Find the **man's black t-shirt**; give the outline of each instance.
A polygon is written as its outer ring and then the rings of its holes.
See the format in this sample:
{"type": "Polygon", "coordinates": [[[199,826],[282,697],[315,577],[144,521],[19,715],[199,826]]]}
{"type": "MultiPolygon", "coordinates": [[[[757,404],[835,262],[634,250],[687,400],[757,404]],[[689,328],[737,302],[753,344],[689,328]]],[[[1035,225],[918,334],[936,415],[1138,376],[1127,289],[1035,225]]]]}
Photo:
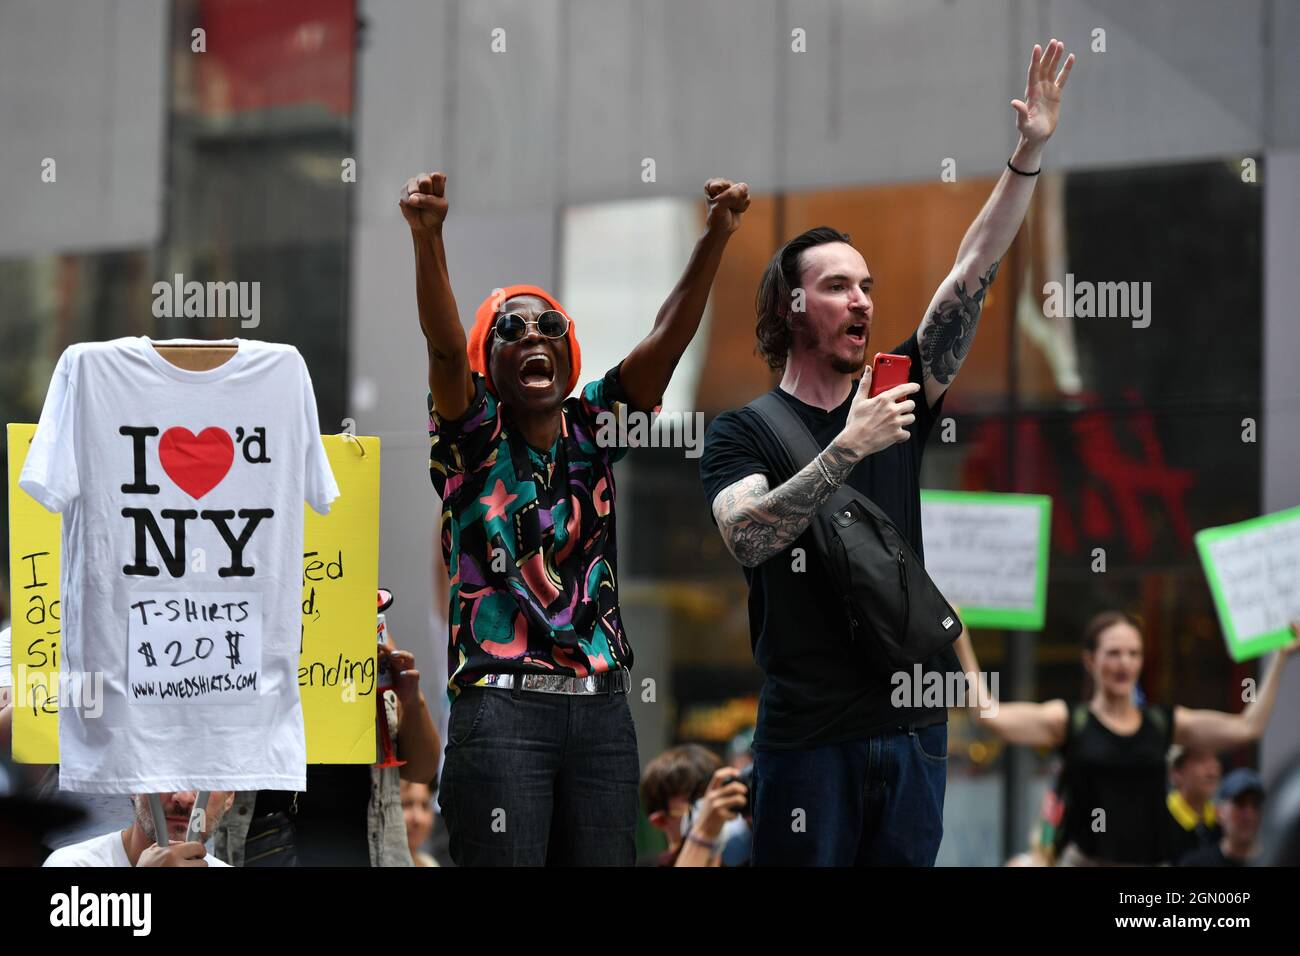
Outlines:
{"type": "MultiPolygon", "coordinates": [[[[754,747],[770,749],[805,748],[866,737],[898,724],[928,725],[946,721],[946,709],[895,707],[891,702],[894,688],[888,668],[868,665],[860,651],[851,648],[850,628],[842,601],[818,555],[811,530],[806,530],[791,546],[754,569],[743,569],[749,586],[749,620],[755,660],[764,673],[754,747]]],[[[923,392],[914,394],[917,408],[910,439],[863,458],[848,475],[847,484],[879,505],[919,554],[923,556],[919,478],[924,445],[943,403],[927,408],[923,392]]],[[[710,508],[718,493],[745,477],[762,473],[773,488],[789,478],[781,464],[785,459],[765,426],[751,410],[744,408],[721,413],[708,428],[700,468],[710,508]]],[[[775,392],[803,419],[818,444],[824,448],[844,429],[856,388],[841,405],[829,412],[804,403],[778,388],[775,392]]],[[[911,381],[922,383],[919,349],[914,334],[892,352],[911,357],[911,381]]],[[[955,652],[949,647],[926,663],[925,671],[959,671],[955,652]]]]}

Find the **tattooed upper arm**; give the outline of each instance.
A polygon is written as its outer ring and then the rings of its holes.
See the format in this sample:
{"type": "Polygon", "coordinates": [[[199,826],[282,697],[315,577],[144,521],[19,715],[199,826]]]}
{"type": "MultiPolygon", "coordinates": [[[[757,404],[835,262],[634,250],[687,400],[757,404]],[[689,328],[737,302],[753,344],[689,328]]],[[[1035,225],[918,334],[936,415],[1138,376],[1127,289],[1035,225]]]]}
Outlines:
{"type": "Polygon", "coordinates": [[[737,549],[737,540],[743,538],[743,532],[737,533],[738,527],[752,519],[752,508],[770,490],[767,478],[761,474],[752,474],[728,486],[718,493],[712,504],[712,512],[720,532],[729,550],[742,564],[746,564],[743,546],[740,553],[737,549]]]}
{"type": "Polygon", "coordinates": [[[715,498],[711,509],[730,552],[746,567],[755,567],[789,547],[808,527],[817,511],[846,479],[860,457],[836,443],[832,443],[790,479],[774,488],[770,488],[767,478],[761,474],[750,475],[725,488],[715,498]]]}
{"type": "Polygon", "coordinates": [[[927,403],[933,405],[951,383],[970,350],[988,290],[997,274],[1000,261],[994,261],[982,275],[974,274],[980,287],[972,292],[967,276],[958,271],[949,276],[932,301],[929,312],[922,321],[917,333],[927,403]]]}

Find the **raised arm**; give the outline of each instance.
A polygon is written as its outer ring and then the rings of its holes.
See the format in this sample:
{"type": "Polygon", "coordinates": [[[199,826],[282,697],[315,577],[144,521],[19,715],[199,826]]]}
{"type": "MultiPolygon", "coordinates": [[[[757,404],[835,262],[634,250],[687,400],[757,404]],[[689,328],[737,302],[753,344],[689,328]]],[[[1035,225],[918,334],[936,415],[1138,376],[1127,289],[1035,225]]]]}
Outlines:
{"type": "Polygon", "coordinates": [[[979,708],[979,715],[984,725],[1006,742],[1024,746],[1056,748],[1065,742],[1069,710],[1065,700],[1056,699],[1041,703],[1029,702],[1001,703],[989,691],[975,654],[968,630],[964,627],[955,645],[955,649],[969,686],[972,679],[978,681],[978,693],[967,693],[966,698],[970,709],[979,708]]]}
{"type": "Polygon", "coordinates": [[[868,399],[871,371],[867,367],[855,397],[844,429],[816,458],[786,482],[773,489],[762,474],[753,474],[730,485],[718,493],[712,504],[714,518],[729,550],[743,566],[754,567],[787,548],[809,525],[818,508],[829,499],[861,458],[911,437],[906,427],[914,422],[916,383],[910,381],[868,399]]]}
{"type": "Polygon", "coordinates": [[[634,347],[622,364],[620,375],[622,384],[634,406],[645,410],[658,405],[676,367],[698,329],[709,294],[728,239],[739,225],[741,216],[750,205],[747,184],[712,178],[705,185],[708,208],[705,233],[697,242],[682,275],[660,309],[651,332],[634,347]]]}
{"type": "Polygon", "coordinates": [[[437,411],[444,419],[453,420],[464,414],[473,396],[466,339],[450,284],[443,240],[443,225],[449,208],[445,194],[446,174],[435,172],[411,178],[404,185],[399,204],[411,231],[415,254],[417,303],[420,325],[427,345],[429,385],[437,411]]]}
{"type": "Polygon", "coordinates": [[[1175,742],[1191,748],[1215,751],[1234,749],[1255,742],[1261,738],[1266,728],[1277,700],[1282,673],[1288,660],[1300,647],[1300,622],[1292,622],[1291,629],[1296,638],[1289,644],[1279,649],[1254,701],[1249,704],[1239,713],[1234,714],[1225,712],[1177,707],[1174,714],[1175,742]]]}
{"type": "Polygon", "coordinates": [[[968,229],[960,245],[953,268],[936,291],[916,333],[922,360],[926,402],[932,407],[951,384],[971,347],[987,291],[996,276],[1000,261],[1019,230],[1030,203],[1039,170],[1043,146],[1057,125],[1062,91],[1074,61],[1073,53],[1064,59],[1064,45],[1053,38],[1044,52],[1035,44],[1031,57],[1024,101],[1012,100],[1021,139],[1009,162],[1018,171],[1004,170],[988,200],[968,229]]]}

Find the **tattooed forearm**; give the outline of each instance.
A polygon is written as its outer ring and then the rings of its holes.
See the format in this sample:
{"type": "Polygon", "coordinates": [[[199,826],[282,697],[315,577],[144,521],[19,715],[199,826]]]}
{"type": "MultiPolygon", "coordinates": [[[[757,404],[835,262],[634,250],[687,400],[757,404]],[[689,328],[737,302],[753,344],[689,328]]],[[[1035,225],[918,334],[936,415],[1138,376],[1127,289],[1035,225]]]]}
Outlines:
{"type": "Polygon", "coordinates": [[[959,279],[954,284],[955,298],[944,299],[923,322],[918,333],[918,340],[925,379],[933,379],[946,386],[950,384],[963,363],[971,347],[987,292],[997,274],[999,262],[995,261],[983,276],[979,276],[980,289],[969,295],[966,282],[959,279]]]}
{"type": "Polygon", "coordinates": [[[713,513],[729,550],[745,567],[754,567],[788,547],[809,525],[816,511],[844,481],[859,459],[833,442],[822,453],[788,481],[770,490],[765,476],[753,475],[733,484],[718,494],[713,503],[713,513]]]}

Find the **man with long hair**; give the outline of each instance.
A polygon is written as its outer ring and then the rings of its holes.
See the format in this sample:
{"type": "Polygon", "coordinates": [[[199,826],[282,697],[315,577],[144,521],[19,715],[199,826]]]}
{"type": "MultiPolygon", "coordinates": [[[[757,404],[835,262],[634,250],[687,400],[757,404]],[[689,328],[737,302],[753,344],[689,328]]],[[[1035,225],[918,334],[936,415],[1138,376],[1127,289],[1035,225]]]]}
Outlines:
{"type": "MultiPolygon", "coordinates": [[[[758,349],[774,370],[784,370],[776,395],[801,417],[823,451],[791,478],[780,474],[781,453],[752,409],[740,409],[717,416],[707,435],[700,469],[714,518],[729,550],[744,567],[750,591],[750,626],[756,661],[765,672],[755,742],[755,865],[933,865],[941,837],[946,765],[946,709],[892,707],[890,673],[852,649],[851,623],[818,555],[809,526],[816,512],[844,482],[876,503],[922,554],[919,480],[922,450],[947,390],[970,349],[989,286],[1028,209],[1045,143],[1057,125],[1061,94],[1074,60],[1055,39],[1045,50],[1033,47],[1024,100],[1012,100],[1020,141],[991,196],[960,243],[955,262],[914,333],[891,351],[911,360],[911,381],[869,398],[871,374],[864,366],[873,322],[872,274],[847,235],[826,226],[807,231],[784,245],[769,263],[758,293],[758,349]]],[[[926,663],[929,671],[958,670],[954,653],[947,649],[926,663]]]]}

